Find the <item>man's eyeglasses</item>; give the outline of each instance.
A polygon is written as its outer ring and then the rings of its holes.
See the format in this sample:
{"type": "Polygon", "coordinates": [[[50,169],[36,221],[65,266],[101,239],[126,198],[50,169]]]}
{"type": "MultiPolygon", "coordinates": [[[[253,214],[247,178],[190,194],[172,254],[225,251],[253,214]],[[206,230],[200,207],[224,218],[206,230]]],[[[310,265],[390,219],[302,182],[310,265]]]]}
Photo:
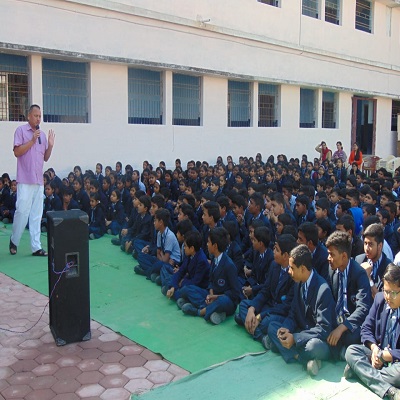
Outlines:
{"type": "Polygon", "coordinates": [[[400,291],[395,291],[383,290],[384,294],[394,300],[396,299],[400,292],[400,291]]]}

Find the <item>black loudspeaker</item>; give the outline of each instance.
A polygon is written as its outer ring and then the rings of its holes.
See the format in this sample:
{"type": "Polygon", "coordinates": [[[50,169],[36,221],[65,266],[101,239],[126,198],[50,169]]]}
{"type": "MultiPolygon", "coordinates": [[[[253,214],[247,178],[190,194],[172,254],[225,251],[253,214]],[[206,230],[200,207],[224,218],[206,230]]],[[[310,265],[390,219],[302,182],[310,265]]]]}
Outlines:
{"type": "Polygon", "coordinates": [[[67,211],[51,211],[47,213],[48,245],[49,309],[50,329],[58,346],[74,342],[84,341],[91,339],[90,324],[90,306],[89,273],[88,220],[88,215],[80,210],[71,210],[67,211]]]}

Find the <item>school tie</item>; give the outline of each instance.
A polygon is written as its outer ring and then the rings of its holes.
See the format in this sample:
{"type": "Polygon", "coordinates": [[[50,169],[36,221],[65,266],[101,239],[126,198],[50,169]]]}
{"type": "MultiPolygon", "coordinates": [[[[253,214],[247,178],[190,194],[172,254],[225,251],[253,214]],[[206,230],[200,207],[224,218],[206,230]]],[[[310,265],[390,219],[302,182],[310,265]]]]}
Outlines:
{"type": "Polygon", "coordinates": [[[165,239],[164,234],[161,234],[161,247],[163,254],[165,251],[165,239]]]}
{"type": "Polygon", "coordinates": [[[306,282],[302,284],[301,288],[303,301],[305,306],[307,306],[307,284],[306,282]]]}
{"type": "Polygon", "coordinates": [[[287,274],[287,270],[281,268],[280,274],[277,286],[275,292],[277,296],[279,290],[280,289],[283,282],[287,274]]]}
{"type": "Polygon", "coordinates": [[[372,269],[371,276],[373,281],[375,282],[377,272],[378,268],[378,262],[374,262],[371,260],[369,260],[369,264],[371,265],[372,269]]]}
{"type": "Polygon", "coordinates": [[[390,348],[395,349],[396,347],[396,331],[398,320],[398,312],[397,308],[396,310],[391,309],[388,318],[386,328],[385,337],[383,341],[382,347],[390,346],[390,348]]]}
{"type": "Polygon", "coordinates": [[[339,271],[338,273],[339,281],[338,297],[336,307],[336,314],[338,317],[342,317],[344,313],[343,307],[344,305],[344,299],[343,280],[343,272],[339,271]]]}

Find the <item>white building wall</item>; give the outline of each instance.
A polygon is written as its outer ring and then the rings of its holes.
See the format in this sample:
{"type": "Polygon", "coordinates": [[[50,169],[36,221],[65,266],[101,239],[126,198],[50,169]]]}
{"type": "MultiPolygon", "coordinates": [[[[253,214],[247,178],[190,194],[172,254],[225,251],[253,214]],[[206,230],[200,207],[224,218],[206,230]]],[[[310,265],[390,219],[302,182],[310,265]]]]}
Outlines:
{"type": "MultiPolygon", "coordinates": [[[[0,51],[29,55],[32,81],[31,101],[42,104],[41,57],[88,62],[90,74],[90,119],[88,124],[42,124],[42,129],[54,128],[57,136],[54,152],[49,164],[63,175],[75,164],[93,169],[97,161],[114,166],[117,160],[139,167],[144,158],[156,165],[162,158],[171,167],[175,158],[207,160],[213,162],[217,155],[231,155],[236,159],[241,155],[254,155],[259,151],[264,155],[284,153],[291,157],[316,154],[313,147],[324,139],[332,149],[340,139],[349,153],[351,142],[352,98],[354,94],[377,98],[377,129],[376,154],[384,156],[395,151],[390,136],[391,98],[400,98],[400,8],[393,8],[390,12],[385,4],[374,2],[375,16],[372,35],[354,29],[355,0],[344,0],[340,26],[301,15],[301,0],[283,0],[278,8],[259,3],[255,0],[204,0],[200,2],[181,0],[162,2],[153,0],[87,1],[39,0],[35,3],[0,0],[2,12],[2,27],[0,31],[0,51]],[[276,128],[257,128],[257,101],[253,103],[251,128],[227,128],[227,101],[228,79],[241,79],[257,82],[274,82],[280,84],[280,126],[276,128]],[[164,123],[160,126],[128,124],[128,83],[127,72],[129,66],[162,69],[164,78],[164,123]],[[172,126],[172,71],[202,76],[202,127],[172,126]],[[300,87],[315,88],[318,92],[318,108],[317,129],[299,129],[299,106],[300,87]],[[338,129],[321,129],[322,90],[333,90],[339,92],[338,129]],[[39,21],[28,34],[26,28],[33,21],[39,21]],[[391,13],[391,25],[387,20],[391,13]]],[[[0,162],[0,170],[15,171],[15,159],[11,151],[14,131],[18,123],[0,121],[0,130],[5,133],[0,162]]],[[[257,85],[253,85],[253,101],[256,98],[257,85]]]]}

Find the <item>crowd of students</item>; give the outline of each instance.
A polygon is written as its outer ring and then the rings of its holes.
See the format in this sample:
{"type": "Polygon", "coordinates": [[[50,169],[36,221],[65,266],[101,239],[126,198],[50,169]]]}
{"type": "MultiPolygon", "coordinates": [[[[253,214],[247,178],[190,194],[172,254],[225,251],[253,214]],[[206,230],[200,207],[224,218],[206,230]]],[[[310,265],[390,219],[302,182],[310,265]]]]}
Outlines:
{"type": "MultiPolygon", "coordinates": [[[[305,154],[301,159],[287,159],[285,155],[271,156],[264,162],[260,153],[254,158],[240,157],[236,164],[229,155],[224,162],[219,156],[214,166],[206,162],[189,161],[184,169],[178,158],[172,171],[161,161],[155,169],[145,160],[142,172],[117,162],[114,169],[97,164],[95,170],[82,173],[79,165],[62,181],[51,167],[44,175],[45,187],[42,229],[46,231],[46,211],[80,208],[89,214],[89,238],[96,239],[107,233],[113,236],[111,242],[137,261],[134,272],[161,286],[161,294],[175,301],[184,314],[202,317],[214,324],[220,324],[231,314],[239,325],[268,350],[279,352],[286,362],[300,362],[312,376],[317,374],[323,360],[347,360],[345,376],[349,378],[355,374],[377,394],[400,400],[400,340],[400,270],[397,266],[400,248],[400,198],[399,193],[400,171],[396,170],[395,177],[382,168],[368,177],[355,165],[347,169],[343,157],[329,157],[324,146],[319,147],[321,157],[310,161],[305,154]]],[[[8,184],[3,175],[1,194],[8,184]]]]}

